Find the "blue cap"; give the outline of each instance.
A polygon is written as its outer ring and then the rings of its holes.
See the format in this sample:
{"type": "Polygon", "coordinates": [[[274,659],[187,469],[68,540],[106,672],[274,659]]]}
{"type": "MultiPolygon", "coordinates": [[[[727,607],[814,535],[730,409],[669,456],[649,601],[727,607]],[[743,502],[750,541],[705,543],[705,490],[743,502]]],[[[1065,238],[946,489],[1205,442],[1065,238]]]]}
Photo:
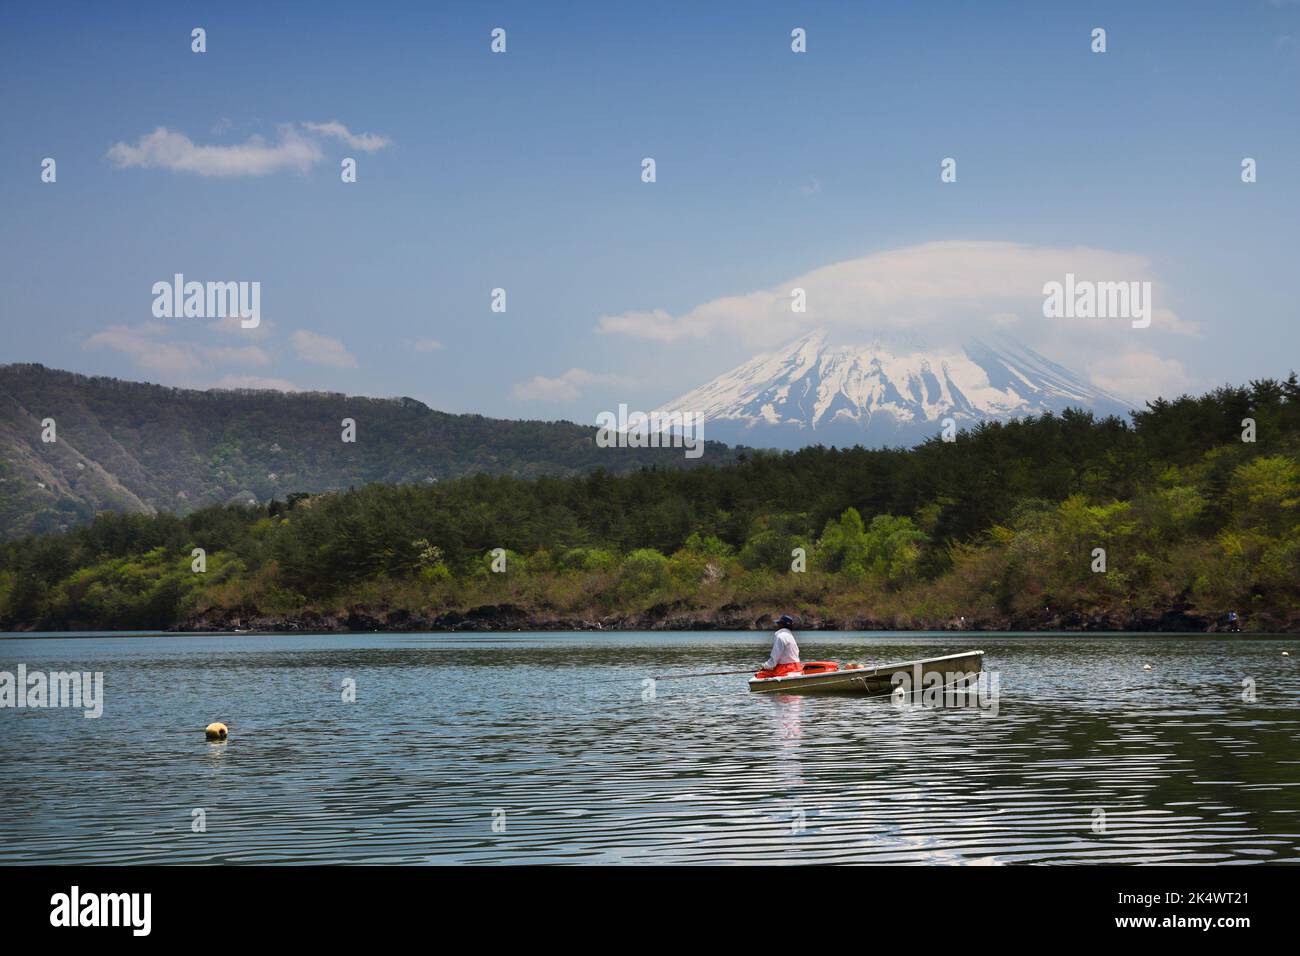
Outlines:
{"type": "Polygon", "coordinates": [[[794,618],[787,614],[783,614],[777,619],[776,623],[778,627],[785,627],[794,624],[794,618]]]}

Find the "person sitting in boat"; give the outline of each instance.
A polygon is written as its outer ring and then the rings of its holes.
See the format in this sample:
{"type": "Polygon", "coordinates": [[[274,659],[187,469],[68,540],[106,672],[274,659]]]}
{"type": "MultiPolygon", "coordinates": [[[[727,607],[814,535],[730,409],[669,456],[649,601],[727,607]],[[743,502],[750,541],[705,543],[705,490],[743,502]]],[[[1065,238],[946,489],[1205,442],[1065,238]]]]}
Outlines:
{"type": "Polygon", "coordinates": [[[792,632],[789,628],[795,621],[789,614],[782,614],[776,621],[778,629],[775,635],[770,657],[763,665],[762,669],[755,676],[761,678],[779,677],[802,671],[799,649],[792,632]]]}

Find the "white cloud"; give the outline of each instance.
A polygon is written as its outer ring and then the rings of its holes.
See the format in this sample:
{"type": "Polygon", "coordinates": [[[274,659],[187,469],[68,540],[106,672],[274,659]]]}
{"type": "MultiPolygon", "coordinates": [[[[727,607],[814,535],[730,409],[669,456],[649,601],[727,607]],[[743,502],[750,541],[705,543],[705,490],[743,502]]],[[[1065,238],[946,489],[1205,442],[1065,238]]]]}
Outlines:
{"type": "Polygon", "coordinates": [[[690,336],[700,338],[708,334],[711,330],[706,323],[698,320],[678,320],[662,308],[648,311],[632,311],[610,316],[601,316],[596,329],[601,332],[626,334],[632,337],[669,342],[690,336]]]}
{"type": "Polygon", "coordinates": [[[1175,359],[1161,356],[1149,351],[1136,350],[1125,354],[1116,354],[1088,362],[1081,370],[1096,385],[1117,396],[1134,396],[1143,399],[1156,395],[1172,397],[1188,389],[1189,377],[1182,363],[1175,359]]]}
{"type": "Polygon", "coordinates": [[[169,330],[164,324],[153,322],[147,322],[135,326],[115,325],[89,336],[83,343],[83,347],[95,349],[106,348],[128,356],[139,366],[157,372],[179,373],[195,370],[200,366],[199,359],[188,346],[169,343],[162,338],[169,330]]]}
{"type": "Polygon", "coordinates": [[[440,341],[433,339],[420,339],[413,344],[417,352],[427,352],[440,350],[445,347],[440,341]]]}
{"type": "Polygon", "coordinates": [[[95,349],[106,348],[130,357],[139,367],[155,372],[182,373],[195,371],[209,364],[249,366],[264,366],[270,364],[271,358],[265,350],[256,346],[234,347],[208,347],[182,342],[169,341],[168,337],[175,330],[162,322],[147,322],[136,325],[114,325],[91,335],[83,343],[83,347],[95,349]]]}
{"type": "Polygon", "coordinates": [[[135,145],[119,141],[106,154],[120,168],[138,167],[167,169],[174,172],[185,172],[214,177],[243,176],[261,176],[287,169],[306,172],[324,157],[318,143],[301,135],[291,126],[280,127],[280,140],[270,145],[260,136],[250,137],[245,143],[233,145],[198,145],[182,133],[160,127],[141,137],[135,145]]]}
{"type": "Polygon", "coordinates": [[[340,368],[357,366],[357,361],[338,340],[299,329],[292,334],[292,344],[296,354],[302,360],[310,363],[340,368]]]}
{"type": "Polygon", "coordinates": [[[519,399],[531,401],[552,401],[561,402],[574,401],[580,396],[582,387],[590,385],[609,385],[626,384],[620,376],[592,372],[579,368],[571,368],[560,376],[552,378],[539,375],[525,382],[515,384],[513,388],[514,396],[519,399]]]}
{"type": "Polygon", "coordinates": [[[822,267],[766,289],[713,299],[676,315],[659,308],[601,316],[597,331],[666,343],[735,341],[755,350],[779,346],[819,327],[844,344],[902,339],[936,348],[994,334],[1008,336],[1075,369],[1094,368],[1099,376],[1107,361],[1114,367],[1106,376],[1125,395],[1149,394],[1148,387],[1135,390],[1118,382],[1131,382],[1146,355],[1146,368],[1169,382],[1182,366],[1154,351],[1168,342],[1167,334],[1196,335],[1197,327],[1179,318],[1169,306],[1169,290],[1156,280],[1145,257],[1090,248],[1048,248],[1008,242],[940,241],[883,252],[822,267]],[[1044,283],[1063,281],[1067,273],[1092,281],[1151,281],[1154,308],[1150,328],[1136,329],[1125,319],[1051,319],[1043,317],[1044,283]],[[806,313],[792,311],[792,289],[806,292],[806,313]]]}
{"type": "Polygon", "coordinates": [[[391,144],[391,140],[381,135],[370,133],[353,134],[345,125],[335,119],[325,123],[303,122],[301,125],[308,130],[340,139],[353,148],[366,152],[374,152],[391,144]]]}

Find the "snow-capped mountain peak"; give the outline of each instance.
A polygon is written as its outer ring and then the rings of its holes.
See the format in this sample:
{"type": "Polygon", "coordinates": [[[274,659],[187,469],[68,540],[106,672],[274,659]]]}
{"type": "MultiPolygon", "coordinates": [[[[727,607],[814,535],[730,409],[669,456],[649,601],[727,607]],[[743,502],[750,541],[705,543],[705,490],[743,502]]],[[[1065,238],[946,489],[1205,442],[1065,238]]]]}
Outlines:
{"type": "Polygon", "coordinates": [[[811,444],[907,445],[937,434],[944,418],[952,417],[960,428],[985,419],[1007,419],[1078,407],[1103,415],[1127,413],[1128,405],[1028,348],[1008,342],[969,342],[960,347],[936,351],[827,344],[827,334],[819,329],[778,350],[757,356],[661,408],[702,414],[709,439],[765,447],[796,448],[811,444]]]}

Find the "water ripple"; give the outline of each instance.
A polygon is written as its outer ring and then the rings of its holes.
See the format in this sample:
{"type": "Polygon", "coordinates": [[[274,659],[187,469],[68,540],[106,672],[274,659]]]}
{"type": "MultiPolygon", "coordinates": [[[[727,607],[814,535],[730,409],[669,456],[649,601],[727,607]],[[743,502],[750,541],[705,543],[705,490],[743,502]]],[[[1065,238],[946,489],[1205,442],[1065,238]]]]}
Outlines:
{"type": "Polygon", "coordinates": [[[896,707],[888,700],[751,696],[741,676],[658,682],[644,700],[647,676],[739,667],[765,653],[755,635],[602,635],[50,638],[0,641],[0,668],[102,670],[107,700],[101,720],[62,710],[0,710],[0,862],[122,863],[686,863],[888,862],[996,865],[1015,863],[1203,863],[1300,861],[1300,677],[1278,641],[1236,638],[1122,639],[1078,635],[994,636],[809,635],[805,652],[815,657],[901,660],[982,646],[1001,681],[997,715],[974,708],[896,707]],[[208,744],[200,729],[214,718],[232,722],[231,740],[208,744]],[[343,680],[356,681],[356,702],[342,701],[343,680]],[[1255,681],[1256,700],[1243,700],[1243,678],[1255,681]]]}

